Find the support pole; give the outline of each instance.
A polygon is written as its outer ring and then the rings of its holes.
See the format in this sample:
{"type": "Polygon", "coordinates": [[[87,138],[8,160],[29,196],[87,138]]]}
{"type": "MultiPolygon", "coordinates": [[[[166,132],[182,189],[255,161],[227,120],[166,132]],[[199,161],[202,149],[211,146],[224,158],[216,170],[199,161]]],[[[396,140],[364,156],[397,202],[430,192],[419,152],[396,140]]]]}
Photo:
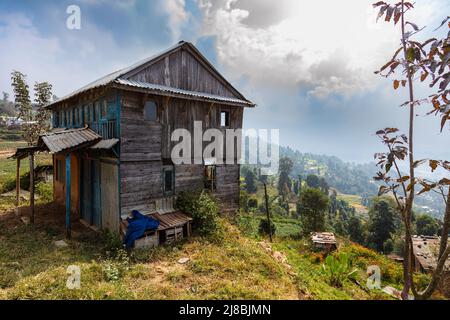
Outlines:
{"type": "Polygon", "coordinates": [[[35,222],[35,204],[34,185],[34,154],[32,151],[29,156],[29,163],[30,167],[29,174],[30,184],[29,188],[30,196],[30,220],[33,225],[35,222]]]}
{"type": "Polygon", "coordinates": [[[272,243],[272,233],[271,222],[269,208],[268,201],[268,197],[266,183],[264,182],[265,200],[266,211],[268,224],[269,232],[270,243],[271,241],[272,243]]]}
{"type": "Polygon", "coordinates": [[[66,235],[67,239],[71,239],[71,221],[70,217],[71,203],[71,155],[72,154],[68,153],[65,158],[66,162],[66,172],[65,176],[66,194],[66,235]]]}
{"type": "Polygon", "coordinates": [[[16,163],[16,202],[17,214],[20,206],[20,160],[21,162],[20,158],[17,158],[16,161],[17,165],[16,163]]]}

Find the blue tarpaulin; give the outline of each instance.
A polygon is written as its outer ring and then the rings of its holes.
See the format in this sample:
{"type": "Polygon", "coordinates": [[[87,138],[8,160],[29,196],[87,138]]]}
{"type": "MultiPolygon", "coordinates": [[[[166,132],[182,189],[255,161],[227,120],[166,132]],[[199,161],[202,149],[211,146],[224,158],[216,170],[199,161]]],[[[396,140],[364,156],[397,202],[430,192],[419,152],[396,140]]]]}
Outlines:
{"type": "Polygon", "coordinates": [[[133,247],[136,240],[144,236],[144,233],[147,231],[156,230],[161,222],[151,217],[143,215],[138,210],[132,210],[132,218],[127,218],[128,224],[127,231],[124,239],[124,243],[128,249],[129,248],[133,247]]]}

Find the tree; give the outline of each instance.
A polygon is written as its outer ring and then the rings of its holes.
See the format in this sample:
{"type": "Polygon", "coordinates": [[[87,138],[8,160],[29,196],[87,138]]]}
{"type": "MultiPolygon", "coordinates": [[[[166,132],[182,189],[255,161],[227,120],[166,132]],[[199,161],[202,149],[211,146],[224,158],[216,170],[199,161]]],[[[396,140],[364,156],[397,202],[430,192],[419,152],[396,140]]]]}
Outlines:
{"type": "Polygon", "coordinates": [[[35,102],[37,109],[35,120],[37,123],[38,135],[47,132],[50,128],[50,124],[51,114],[49,110],[44,107],[51,101],[52,93],[52,85],[46,82],[40,83],[36,82],[34,87],[35,93],[35,102]]]}
{"type": "Polygon", "coordinates": [[[325,215],[328,209],[329,203],[329,198],[318,189],[312,188],[305,188],[302,192],[297,204],[297,214],[299,215],[302,222],[304,234],[308,234],[315,231],[323,231],[325,228],[325,215]]]}
{"type": "Polygon", "coordinates": [[[297,180],[296,179],[293,183],[293,191],[295,195],[298,195],[299,191],[299,181],[297,180]]]}
{"type": "Polygon", "coordinates": [[[421,215],[416,218],[415,224],[416,222],[416,231],[418,235],[431,236],[433,236],[437,235],[438,231],[439,231],[440,227],[436,220],[433,218],[427,215],[421,215]]]}
{"type": "Polygon", "coordinates": [[[350,240],[357,243],[362,244],[363,244],[365,239],[363,227],[361,221],[362,220],[355,216],[352,216],[349,220],[347,229],[350,240]]]}
{"type": "Polygon", "coordinates": [[[379,198],[375,199],[369,211],[369,219],[368,230],[369,232],[367,241],[372,247],[381,252],[383,251],[383,247],[385,242],[390,239],[392,234],[395,230],[395,208],[392,202],[385,198],[379,198]]]}
{"type": "Polygon", "coordinates": [[[50,112],[43,107],[50,101],[52,95],[51,91],[53,86],[45,82],[41,83],[36,83],[34,88],[35,92],[35,100],[37,107],[37,111],[35,115],[33,112],[33,108],[30,97],[29,87],[26,81],[26,75],[18,71],[13,71],[11,74],[11,78],[14,95],[14,104],[18,114],[18,118],[20,118],[25,122],[22,126],[23,136],[28,145],[32,145],[36,140],[39,135],[45,132],[49,129],[49,124],[50,112]]]}
{"type": "Polygon", "coordinates": [[[309,174],[306,179],[306,184],[311,188],[319,188],[320,186],[320,180],[318,176],[313,174],[309,174]]]}
{"type": "MultiPolygon", "coordinates": [[[[450,176],[433,181],[416,176],[416,168],[427,162],[433,172],[439,167],[443,169],[450,175],[450,162],[446,160],[425,159],[415,160],[414,143],[416,107],[422,104],[431,103],[434,109],[430,112],[441,116],[440,128],[441,132],[450,116],[450,102],[447,97],[450,90],[447,88],[450,82],[450,60],[448,56],[450,41],[450,33],[443,39],[432,38],[422,42],[412,39],[421,30],[415,23],[405,20],[405,13],[415,8],[412,3],[402,0],[393,5],[380,1],[372,5],[380,10],[378,16],[388,22],[393,21],[395,26],[400,21],[401,37],[401,45],[390,60],[376,72],[386,77],[393,75],[399,66],[405,78],[398,78],[393,80],[394,91],[401,87],[407,87],[408,93],[408,100],[401,106],[408,106],[408,134],[399,134],[397,128],[387,128],[376,132],[385,146],[388,152],[374,154],[381,170],[374,179],[385,183],[380,187],[379,194],[392,193],[402,216],[402,222],[405,232],[405,246],[403,270],[404,286],[402,292],[403,299],[407,298],[411,288],[416,299],[429,299],[436,288],[443,274],[446,261],[450,253],[450,247],[448,243],[448,236],[450,229],[450,176]],[[420,292],[416,289],[413,279],[413,272],[412,263],[414,257],[412,235],[412,209],[416,193],[416,187],[419,183],[423,188],[418,194],[433,191],[441,195],[445,204],[444,220],[439,248],[437,256],[437,266],[431,275],[431,280],[426,289],[420,292]],[[422,82],[429,78],[431,88],[438,84],[438,88],[429,98],[421,99],[416,99],[414,90],[416,78],[422,82]],[[399,164],[403,161],[407,161],[408,169],[408,175],[402,174],[399,164]],[[420,76],[415,75],[420,72],[420,76]]],[[[450,18],[446,17],[438,28],[442,27],[450,18]]]]}
{"type": "Polygon", "coordinates": [[[279,173],[278,188],[279,196],[280,194],[283,198],[283,199],[288,195],[291,190],[291,181],[289,175],[292,169],[293,165],[293,163],[291,159],[287,157],[284,157],[280,159],[279,166],[279,173]]]}
{"type": "Polygon", "coordinates": [[[320,178],[319,179],[319,186],[323,193],[325,193],[327,196],[329,192],[329,186],[326,180],[322,177],[320,178]]]}
{"type": "Polygon", "coordinates": [[[246,189],[249,193],[254,193],[257,191],[256,180],[256,176],[253,170],[248,170],[245,175],[245,179],[246,189]]]}
{"type": "Polygon", "coordinates": [[[9,94],[6,92],[2,92],[2,101],[6,102],[9,101],[9,94]]]}

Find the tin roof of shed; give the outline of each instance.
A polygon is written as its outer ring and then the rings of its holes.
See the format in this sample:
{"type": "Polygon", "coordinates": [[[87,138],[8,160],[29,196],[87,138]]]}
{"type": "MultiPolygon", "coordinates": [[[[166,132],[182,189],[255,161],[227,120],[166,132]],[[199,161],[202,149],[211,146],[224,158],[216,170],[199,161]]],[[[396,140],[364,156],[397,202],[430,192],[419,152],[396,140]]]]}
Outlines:
{"type": "Polygon", "coordinates": [[[314,243],[329,244],[336,244],[337,242],[334,234],[329,232],[314,232],[313,234],[312,232],[311,238],[314,243]]]}
{"type": "Polygon", "coordinates": [[[87,127],[82,128],[66,130],[48,133],[40,136],[38,142],[38,147],[48,150],[52,154],[87,146],[92,145],[98,142],[102,139],[97,133],[87,127]]]}
{"type": "MultiPolygon", "coordinates": [[[[429,271],[434,270],[437,265],[437,258],[439,250],[440,242],[440,237],[426,236],[412,236],[413,246],[413,251],[415,256],[420,264],[424,270],[429,271]]],[[[445,263],[445,269],[450,271],[450,258],[449,256],[445,263]]]]}

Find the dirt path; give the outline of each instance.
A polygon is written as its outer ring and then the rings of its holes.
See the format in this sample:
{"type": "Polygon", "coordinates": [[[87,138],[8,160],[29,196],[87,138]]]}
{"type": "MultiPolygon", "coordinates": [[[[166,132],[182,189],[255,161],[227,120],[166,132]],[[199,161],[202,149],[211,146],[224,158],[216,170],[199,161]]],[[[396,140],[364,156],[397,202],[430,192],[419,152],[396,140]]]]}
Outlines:
{"type": "Polygon", "coordinates": [[[13,155],[14,155],[15,151],[15,149],[2,149],[4,150],[0,150],[0,159],[5,159],[13,155]]]}

